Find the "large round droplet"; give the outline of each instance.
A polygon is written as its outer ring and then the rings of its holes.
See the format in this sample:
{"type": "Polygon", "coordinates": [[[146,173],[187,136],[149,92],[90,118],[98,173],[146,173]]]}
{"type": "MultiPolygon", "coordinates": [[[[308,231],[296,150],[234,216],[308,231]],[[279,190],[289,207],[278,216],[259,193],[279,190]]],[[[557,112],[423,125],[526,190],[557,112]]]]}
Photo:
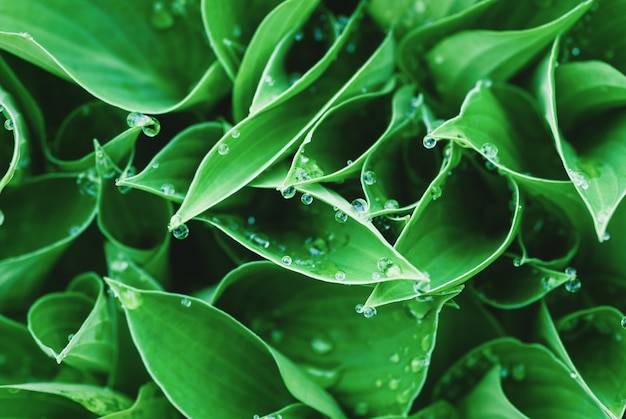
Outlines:
{"type": "Polygon", "coordinates": [[[14,123],[12,119],[6,119],[4,123],[4,128],[9,131],[15,130],[14,129],[14,123]]]}
{"type": "Polygon", "coordinates": [[[499,149],[498,151],[498,147],[491,143],[484,143],[481,147],[481,151],[486,158],[492,160],[496,159],[499,149]]]}
{"type": "Polygon", "coordinates": [[[371,171],[366,171],[363,175],[362,179],[364,184],[366,185],[370,185],[370,186],[376,183],[377,179],[375,172],[371,171]]]}
{"type": "Polygon", "coordinates": [[[423,142],[423,146],[427,149],[432,149],[436,146],[437,142],[437,140],[431,137],[427,136],[428,137],[424,137],[423,142]]]}
{"type": "Polygon", "coordinates": [[[217,149],[219,154],[222,155],[226,155],[229,153],[230,149],[227,143],[220,143],[217,149]]]}
{"type": "Polygon", "coordinates": [[[296,193],[296,188],[292,185],[286,187],[281,190],[281,195],[286,199],[290,199],[294,197],[296,193]]]}
{"type": "Polygon", "coordinates": [[[189,234],[189,229],[186,224],[180,224],[172,230],[172,235],[177,239],[181,240],[187,238],[189,234]]]}
{"type": "Polygon", "coordinates": [[[310,205],[313,201],[314,199],[312,195],[305,193],[301,195],[301,202],[305,205],[310,205]]]}
{"type": "Polygon", "coordinates": [[[343,211],[339,210],[338,209],[335,213],[334,217],[335,219],[338,223],[344,223],[348,220],[348,216],[343,211]]]}
{"type": "Polygon", "coordinates": [[[353,211],[358,214],[363,214],[368,211],[369,207],[368,203],[365,199],[361,198],[356,198],[358,199],[353,200],[351,204],[352,208],[353,211]]]}

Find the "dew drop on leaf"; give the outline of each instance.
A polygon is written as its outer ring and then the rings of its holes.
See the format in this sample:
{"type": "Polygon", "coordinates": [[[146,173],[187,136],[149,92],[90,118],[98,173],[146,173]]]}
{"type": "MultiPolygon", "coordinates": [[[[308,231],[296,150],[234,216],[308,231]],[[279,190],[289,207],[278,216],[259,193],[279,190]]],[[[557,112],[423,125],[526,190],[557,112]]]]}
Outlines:
{"type": "Polygon", "coordinates": [[[128,126],[132,128],[141,127],[143,132],[146,136],[153,137],[157,135],[160,131],[160,124],[156,118],[149,116],[143,114],[139,112],[131,112],[127,117],[126,121],[128,126]]]}
{"type": "Polygon", "coordinates": [[[577,278],[574,277],[566,282],[565,284],[565,288],[568,292],[573,293],[577,292],[581,289],[582,285],[581,281],[577,278]]]}
{"type": "Polygon", "coordinates": [[[218,146],[218,153],[221,155],[226,155],[228,154],[230,150],[228,145],[224,143],[220,143],[218,146]]]}
{"type": "Polygon", "coordinates": [[[287,266],[291,265],[292,261],[292,258],[290,256],[286,255],[281,258],[282,265],[283,264],[287,266]]]}
{"type": "Polygon", "coordinates": [[[192,302],[190,299],[185,297],[185,298],[182,299],[181,302],[180,302],[183,307],[189,308],[191,306],[192,302]]]}
{"type": "Polygon", "coordinates": [[[431,189],[431,196],[432,200],[436,200],[442,196],[442,188],[439,186],[433,186],[431,189]]]}
{"type": "Polygon", "coordinates": [[[286,187],[281,190],[281,195],[286,199],[290,199],[294,197],[296,193],[296,188],[293,186],[291,185],[286,187]]]}
{"type": "Polygon", "coordinates": [[[235,139],[240,137],[240,132],[238,130],[234,129],[231,132],[231,137],[235,139]]]}
{"type": "Polygon", "coordinates": [[[162,193],[163,193],[170,196],[175,194],[175,188],[172,184],[168,183],[166,183],[162,185],[160,189],[162,193]]]}
{"type": "Polygon", "coordinates": [[[6,119],[4,123],[4,128],[9,131],[15,130],[14,129],[14,124],[13,120],[9,119],[6,119]]]}
{"type": "Polygon", "coordinates": [[[119,294],[119,298],[125,308],[129,310],[133,310],[138,308],[142,302],[140,294],[132,290],[124,290],[119,294]]]}
{"type": "Polygon", "coordinates": [[[346,276],[345,272],[341,271],[337,271],[334,276],[336,280],[341,281],[345,280],[346,276]]]}
{"type": "Polygon", "coordinates": [[[363,214],[368,211],[369,207],[368,203],[365,199],[361,198],[356,198],[358,199],[353,200],[351,204],[352,208],[353,211],[358,214],[363,214]]]}
{"type": "Polygon", "coordinates": [[[340,210],[337,210],[335,213],[334,217],[337,222],[342,224],[346,222],[348,218],[347,214],[340,210]]]}
{"type": "Polygon", "coordinates": [[[305,193],[301,195],[301,202],[305,205],[310,205],[313,201],[314,199],[312,195],[305,193]]]}
{"type": "Polygon", "coordinates": [[[397,209],[399,208],[399,204],[397,200],[393,199],[388,199],[384,204],[384,208],[388,210],[392,210],[397,209]]]}
{"type": "Polygon", "coordinates": [[[185,224],[180,224],[173,229],[172,232],[173,237],[179,240],[182,240],[188,237],[189,233],[189,229],[187,225],[185,224]]]}
{"type": "Polygon", "coordinates": [[[515,267],[519,267],[523,265],[523,262],[521,258],[517,257],[513,259],[513,266],[515,267]]]}
{"type": "Polygon", "coordinates": [[[427,149],[432,149],[436,146],[437,142],[437,140],[432,137],[426,136],[428,137],[424,137],[423,142],[423,146],[427,149]]]}
{"type": "Polygon", "coordinates": [[[363,175],[363,180],[364,184],[372,186],[370,185],[372,185],[376,183],[377,179],[375,172],[371,171],[366,171],[363,175]]]}
{"type": "Polygon", "coordinates": [[[622,316],[621,322],[621,326],[624,328],[626,328],[626,316],[624,316],[623,318],[622,316]]]}

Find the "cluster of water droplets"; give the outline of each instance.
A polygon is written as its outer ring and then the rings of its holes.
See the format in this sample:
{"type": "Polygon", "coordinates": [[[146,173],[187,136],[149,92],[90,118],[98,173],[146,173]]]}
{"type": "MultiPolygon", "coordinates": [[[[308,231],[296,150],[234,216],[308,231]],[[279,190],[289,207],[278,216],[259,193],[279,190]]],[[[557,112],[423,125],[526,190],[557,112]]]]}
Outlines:
{"type": "Polygon", "coordinates": [[[567,267],[565,270],[565,274],[570,278],[565,282],[565,290],[571,293],[575,293],[581,289],[582,285],[580,280],[577,275],[577,270],[571,267],[567,267]]]}
{"type": "Polygon", "coordinates": [[[571,180],[574,184],[575,186],[579,187],[584,190],[586,190],[589,188],[589,184],[587,178],[582,172],[567,168],[567,172],[571,180]]]}
{"type": "Polygon", "coordinates": [[[126,121],[128,126],[131,128],[141,127],[142,131],[145,135],[149,137],[153,137],[157,135],[160,131],[160,124],[157,119],[151,116],[145,115],[139,112],[131,112],[127,117],[126,121]]]}
{"type": "Polygon", "coordinates": [[[370,319],[377,315],[377,309],[374,307],[367,307],[362,304],[358,304],[355,306],[355,310],[358,314],[362,314],[366,319],[370,319]]]}
{"type": "Polygon", "coordinates": [[[94,197],[98,195],[99,190],[100,186],[100,178],[97,173],[95,168],[91,168],[79,174],[76,180],[81,195],[94,197]]]}
{"type": "Polygon", "coordinates": [[[491,170],[496,169],[499,162],[498,152],[499,153],[498,147],[491,143],[484,143],[481,147],[481,152],[487,160],[486,167],[491,170]]]}

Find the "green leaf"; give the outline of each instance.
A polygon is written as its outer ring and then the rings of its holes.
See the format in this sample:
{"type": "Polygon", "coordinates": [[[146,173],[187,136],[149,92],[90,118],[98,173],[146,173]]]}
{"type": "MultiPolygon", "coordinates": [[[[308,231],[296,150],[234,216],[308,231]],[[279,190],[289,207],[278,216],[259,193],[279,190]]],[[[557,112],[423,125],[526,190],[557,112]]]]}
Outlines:
{"type": "Polygon", "coordinates": [[[616,417],[622,417],[626,409],[626,384],[619,378],[625,375],[624,369],[626,365],[626,332],[621,325],[623,314],[611,307],[603,306],[575,312],[562,317],[556,322],[556,326],[566,351],[571,360],[590,390],[616,417]]]}
{"type": "Polygon", "coordinates": [[[57,363],[64,362],[79,369],[100,372],[108,372],[111,367],[112,361],[116,355],[112,340],[113,333],[107,300],[105,296],[101,279],[96,275],[92,273],[82,275],[74,279],[66,292],[48,294],[36,301],[28,311],[28,327],[36,342],[45,353],[56,359],[57,363]]]}
{"type": "MultiPolygon", "coordinates": [[[[360,44],[352,54],[342,49],[324,57],[328,64],[326,71],[305,90],[275,106],[270,106],[246,118],[238,124],[217,143],[205,157],[196,172],[188,194],[170,223],[170,230],[212,207],[245,186],[295,145],[297,141],[322,114],[335,103],[355,95],[358,91],[386,80],[391,73],[393,62],[393,38],[389,34],[382,42],[376,41],[376,50],[370,45],[360,44]]],[[[343,46],[356,29],[356,24],[347,28],[336,44],[336,51],[343,46]]]]}
{"type": "Polygon", "coordinates": [[[203,33],[200,10],[191,4],[179,15],[174,15],[174,11],[155,8],[155,2],[144,0],[130,4],[117,4],[113,7],[102,7],[97,1],[87,1],[77,4],[70,0],[63,0],[52,5],[40,0],[27,0],[18,3],[5,1],[0,8],[0,47],[55,74],[73,81],[92,94],[105,102],[124,109],[152,113],[161,113],[189,106],[200,102],[212,104],[223,95],[227,86],[226,75],[199,33],[203,33]]]}
{"type": "Polygon", "coordinates": [[[536,344],[525,344],[511,338],[504,338],[489,342],[476,348],[452,366],[439,382],[435,395],[454,402],[460,412],[460,417],[485,417],[494,412],[492,404],[497,404],[499,413],[506,412],[506,417],[570,417],[575,418],[604,417],[604,411],[585,391],[574,378],[570,377],[571,372],[544,347],[536,344]]]}
{"type": "Polygon", "coordinates": [[[127,116],[127,112],[112,107],[102,102],[89,102],[73,110],[68,117],[64,119],[53,141],[44,143],[44,152],[48,160],[57,166],[61,171],[72,172],[80,172],[88,170],[95,165],[95,153],[92,139],[96,139],[103,144],[102,148],[109,158],[119,166],[124,167],[124,159],[128,160],[134,147],[138,136],[141,132],[141,128],[133,128],[124,130],[127,126],[125,121],[127,116]]]}
{"type": "Polygon", "coordinates": [[[312,201],[305,205],[301,199],[284,199],[276,190],[260,189],[249,189],[241,192],[244,197],[238,205],[229,206],[226,200],[223,211],[217,208],[199,218],[219,229],[245,247],[279,265],[311,277],[325,281],[352,284],[369,284],[399,278],[409,279],[411,284],[418,280],[425,280],[424,276],[409,263],[384,240],[374,226],[365,219],[366,215],[356,213],[348,202],[340,196],[318,184],[307,184],[301,191],[312,201]],[[276,223],[277,217],[282,220],[280,227],[276,223]],[[251,201],[256,204],[250,209],[251,201]]]}
{"type": "MultiPolygon", "coordinates": [[[[385,414],[405,414],[423,385],[434,346],[438,315],[444,303],[456,295],[457,291],[421,302],[413,301],[386,307],[373,318],[367,319],[355,312],[355,303],[363,303],[369,292],[365,287],[351,287],[314,281],[266,262],[245,264],[233,271],[223,280],[214,297],[213,305],[233,315],[279,351],[291,359],[317,383],[328,390],[345,408],[356,416],[374,417],[385,414]]],[[[377,311],[368,311],[363,312],[368,316],[377,311]]]]}
{"type": "Polygon", "coordinates": [[[557,148],[569,175],[593,218],[598,240],[603,241],[607,226],[616,208],[626,194],[626,172],[622,164],[623,156],[626,152],[626,144],[623,139],[626,132],[626,114],[623,109],[626,99],[626,78],[623,74],[606,64],[594,61],[569,63],[558,67],[555,71],[555,99],[560,131],[556,136],[557,148]]]}
{"type": "Polygon", "coordinates": [[[179,418],[180,414],[169,402],[155,383],[151,381],[140,388],[137,398],[134,404],[127,409],[112,413],[102,417],[102,419],[124,419],[157,418],[179,418]]]}
{"type": "Polygon", "coordinates": [[[126,286],[110,279],[105,279],[122,302],[134,341],[150,374],[174,406],[186,416],[193,417],[219,416],[224,417],[246,417],[274,412],[295,400],[291,394],[298,395],[298,388],[308,389],[307,400],[323,400],[325,404],[311,406],[330,416],[340,418],[344,417],[333,402],[322,390],[307,382],[304,375],[286,377],[283,384],[284,369],[293,372],[283,359],[278,360],[262,341],[230,316],[198,299],[156,291],[144,291],[126,286]]]}
{"type": "MultiPolygon", "coordinates": [[[[83,407],[79,417],[93,417],[90,415],[86,416],[85,409],[99,416],[119,411],[130,406],[132,402],[125,396],[106,388],[82,384],[56,383],[48,383],[42,382],[4,386],[0,386],[0,399],[6,399],[2,401],[3,410],[7,405],[17,406],[21,405],[28,417],[39,416],[33,412],[39,411],[39,406],[46,406],[40,402],[46,402],[51,404],[50,408],[56,405],[63,406],[67,409],[70,405],[51,396],[60,396],[83,407]],[[31,403],[33,407],[29,409],[27,402],[31,403]]],[[[10,415],[7,410],[5,417],[22,417],[10,415]]],[[[74,414],[78,414],[77,408],[73,407],[74,414]]]]}
{"type": "Polygon", "coordinates": [[[221,124],[214,122],[209,122],[190,126],[175,136],[166,146],[161,149],[141,172],[132,176],[124,177],[115,183],[119,186],[140,189],[176,202],[181,202],[186,195],[193,178],[196,169],[206,154],[211,148],[223,135],[224,129],[221,124]]]}
{"type": "MultiPolygon", "coordinates": [[[[503,177],[497,177],[464,158],[458,167],[456,162],[460,157],[461,149],[452,146],[448,162],[431,185],[440,188],[441,193],[434,196],[427,192],[415,210],[408,224],[395,244],[395,248],[420,270],[429,273],[431,282],[428,291],[436,291],[460,284],[485,268],[504,252],[515,236],[520,220],[521,206],[518,186],[503,177]],[[484,202],[489,202],[490,206],[485,206],[484,202]]],[[[406,289],[407,296],[416,295],[416,292],[406,289]]]]}
{"type": "Polygon", "coordinates": [[[275,7],[280,4],[282,0],[266,0],[250,3],[244,0],[202,0],[202,15],[206,31],[210,39],[212,48],[231,80],[235,80],[241,61],[242,55],[262,20],[275,7]]]}
{"type": "Polygon", "coordinates": [[[79,417],[87,419],[96,417],[98,416],[88,411],[82,406],[66,398],[45,392],[29,391],[18,388],[4,387],[0,387],[0,412],[4,417],[29,419],[35,417],[79,417]]]}
{"type": "Polygon", "coordinates": [[[70,243],[90,225],[95,216],[96,202],[92,197],[80,195],[75,177],[53,176],[46,176],[33,179],[26,183],[6,190],[0,197],[0,205],[5,217],[4,223],[0,229],[0,306],[4,310],[20,308],[25,301],[32,300],[46,274],[70,243]],[[54,200],[49,199],[49,191],[54,191],[54,200]]]}
{"type": "Polygon", "coordinates": [[[26,326],[1,315],[0,318],[0,335],[4,337],[0,342],[0,385],[13,384],[24,382],[33,378],[40,381],[47,381],[51,379],[55,370],[53,366],[33,341],[32,337],[26,326]]]}

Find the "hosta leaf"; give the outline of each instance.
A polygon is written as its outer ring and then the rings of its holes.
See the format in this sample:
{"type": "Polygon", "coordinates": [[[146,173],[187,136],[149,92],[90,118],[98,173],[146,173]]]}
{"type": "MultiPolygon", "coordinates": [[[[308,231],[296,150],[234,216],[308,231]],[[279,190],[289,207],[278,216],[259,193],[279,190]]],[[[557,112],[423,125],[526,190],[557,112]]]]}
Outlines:
{"type": "Polygon", "coordinates": [[[202,102],[209,105],[222,96],[227,86],[226,75],[203,38],[199,34],[203,32],[199,7],[191,4],[180,14],[174,16],[174,11],[155,8],[155,2],[144,0],[131,4],[118,4],[114,7],[106,7],[94,0],[77,3],[67,0],[52,5],[40,0],[29,0],[20,2],[3,1],[0,5],[0,47],[57,75],[72,80],[101,100],[123,109],[154,113],[161,113],[202,102]]]}
{"type": "Polygon", "coordinates": [[[285,199],[276,190],[260,189],[250,189],[242,191],[247,198],[232,209],[225,200],[224,210],[217,209],[199,217],[224,232],[242,245],[277,264],[320,280],[352,284],[374,283],[396,278],[412,279],[411,283],[425,278],[383,239],[374,226],[353,210],[347,201],[319,184],[310,184],[302,188],[307,204],[303,203],[301,199],[285,199]],[[281,221],[280,227],[275,223],[278,216],[281,221]],[[250,208],[250,202],[256,203],[250,208]]]}
{"type": "Polygon", "coordinates": [[[176,202],[181,202],[186,195],[196,169],[206,154],[211,148],[223,135],[224,129],[221,124],[214,122],[210,122],[190,126],[174,137],[166,146],[161,149],[141,172],[133,176],[126,177],[117,182],[118,186],[140,189],[176,202]]]}
{"type": "Polygon", "coordinates": [[[473,30],[457,33],[445,38],[427,52],[426,58],[436,91],[450,104],[460,103],[469,89],[479,80],[486,77],[496,81],[508,80],[526,65],[558,35],[576,22],[591,5],[592,1],[587,1],[575,7],[571,11],[548,23],[531,29],[501,31],[473,30]],[[463,55],[457,52],[464,51],[463,55]]]}
{"type": "Polygon", "coordinates": [[[137,288],[155,290],[163,290],[163,286],[150,275],[116,246],[109,242],[105,242],[104,250],[108,269],[108,277],[137,288]]]}
{"type": "MultiPolygon", "coordinates": [[[[273,163],[295,144],[297,140],[312,124],[321,115],[336,102],[347,99],[363,88],[377,84],[385,80],[391,73],[393,61],[393,38],[389,34],[375,49],[370,45],[361,44],[351,53],[341,50],[323,57],[330,62],[325,72],[305,90],[276,106],[271,106],[244,119],[222,138],[205,157],[196,172],[188,194],[170,224],[170,229],[174,228],[215,205],[242,188],[273,163]],[[233,159],[237,159],[237,164],[233,164],[233,159]]],[[[336,50],[342,46],[357,27],[356,22],[352,27],[348,27],[338,42],[336,50]]]]}
{"type": "Polygon", "coordinates": [[[44,152],[48,160],[57,166],[60,170],[70,172],[80,172],[85,171],[93,167],[96,161],[93,140],[97,140],[112,161],[123,167],[124,159],[128,160],[135,145],[136,140],[141,132],[140,128],[127,129],[126,121],[127,112],[112,107],[102,102],[90,102],[75,109],[63,122],[52,142],[44,144],[44,152]]]}
{"type": "Polygon", "coordinates": [[[180,418],[180,414],[170,403],[155,383],[151,381],[140,388],[137,398],[134,404],[127,409],[112,413],[101,417],[108,419],[154,418],[164,418],[171,419],[180,418]]]}
{"type": "Polygon", "coordinates": [[[206,31],[211,41],[211,45],[214,51],[229,77],[234,80],[237,74],[243,54],[258,26],[268,13],[276,6],[281,3],[281,0],[264,0],[251,3],[244,0],[233,1],[229,0],[202,0],[202,15],[206,31]]]}
{"type": "Polygon", "coordinates": [[[329,416],[339,418],[345,417],[328,395],[310,381],[284,358],[278,359],[260,339],[227,314],[195,298],[155,291],[140,291],[107,278],[107,282],[122,302],[134,341],[150,374],[174,406],[186,416],[195,417],[249,417],[274,412],[295,401],[294,396],[301,397],[303,402],[329,416]]]}
{"type": "Polygon", "coordinates": [[[626,112],[622,109],[626,102],[626,76],[601,61],[568,63],[558,67],[555,71],[555,98],[558,121],[562,121],[560,133],[556,135],[557,147],[570,176],[593,218],[598,239],[603,240],[607,225],[618,205],[626,194],[626,174],[623,163],[623,156],[626,152],[626,143],[623,138],[626,134],[626,112]]]}
{"type": "Polygon", "coordinates": [[[568,355],[579,373],[594,395],[617,417],[622,417],[626,408],[626,385],[621,378],[626,374],[624,370],[626,365],[626,332],[621,324],[623,316],[619,311],[610,307],[603,306],[575,312],[559,319],[555,324],[568,355]]]}
{"type": "Polygon", "coordinates": [[[44,352],[56,359],[58,363],[64,362],[79,369],[101,372],[108,372],[116,355],[112,340],[113,330],[107,301],[100,278],[94,274],[86,274],[76,278],[66,292],[47,294],[32,305],[28,313],[28,326],[36,342],[44,352]]]}
{"type": "MultiPolygon", "coordinates": [[[[283,2],[270,13],[260,25],[251,41],[241,64],[241,70],[238,74],[234,84],[233,93],[234,116],[237,121],[243,120],[248,113],[252,113],[252,107],[259,109],[268,103],[259,97],[260,92],[266,88],[280,88],[285,90],[290,86],[282,84],[288,80],[278,80],[278,86],[272,75],[265,74],[266,81],[263,76],[267,65],[271,64],[271,60],[276,60],[274,56],[278,54],[282,61],[283,56],[294,41],[294,32],[302,27],[318,5],[319,1],[300,2],[291,0],[283,2]]],[[[269,95],[269,101],[273,100],[269,95]]]]}
{"type": "Polygon", "coordinates": [[[4,337],[0,342],[0,385],[12,384],[24,382],[30,379],[34,378],[41,381],[46,381],[51,379],[55,371],[54,367],[36,345],[26,326],[0,315],[0,335],[4,337]]]}
{"type": "Polygon", "coordinates": [[[100,416],[128,408],[132,402],[125,396],[106,388],[82,384],[56,383],[42,383],[19,384],[7,386],[0,386],[0,398],[2,405],[0,411],[5,417],[31,417],[39,415],[29,412],[37,412],[40,405],[51,409],[50,413],[54,411],[54,405],[63,406],[67,410],[72,403],[83,407],[79,410],[75,406],[72,410],[63,411],[67,414],[77,414],[81,412],[80,417],[93,417],[84,410],[100,416]],[[24,416],[16,408],[20,405],[28,413],[24,416]],[[71,400],[71,404],[64,403],[57,395],[67,400],[71,400]],[[28,408],[27,402],[34,404],[33,408],[28,408]],[[7,409],[6,413],[1,409],[7,409]],[[45,405],[49,403],[49,407],[45,405]]]}
{"type": "MultiPolygon", "coordinates": [[[[438,313],[445,302],[456,295],[457,291],[421,302],[413,301],[386,307],[375,317],[367,319],[355,312],[355,304],[363,302],[369,293],[368,288],[344,286],[315,281],[265,262],[244,265],[226,277],[214,297],[214,305],[231,314],[253,330],[262,338],[299,365],[310,377],[336,397],[341,404],[356,417],[374,417],[385,414],[404,414],[424,382],[434,344],[438,313]]],[[[364,312],[369,317],[373,312],[364,312]]]]}
{"type": "Polygon", "coordinates": [[[408,116],[413,109],[412,101],[413,97],[412,88],[408,86],[394,93],[395,81],[384,86],[382,90],[357,96],[337,105],[329,110],[310,130],[294,157],[290,171],[283,183],[283,187],[309,182],[340,181],[350,174],[359,170],[365,159],[378,144],[382,143],[401,127],[410,121],[408,116]]]}
{"type": "MultiPolygon", "coordinates": [[[[444,168],[432,185],[440,188],[441,192],[434,196],[428,193],[422,198],[408,224],[394,247],[419,269],[430,274],[430,291],[446,288],[459,284],[482,270],[502,254],[514,237],[518,227],[521,209],[519,191],[515,183],[507,182],[506,178],[494,176],[485,170],[475,166],[464,158],[458,167],[454,164],[444,168]],[[485,207],[484,202],[490,202],[489,206],[485,207]],[[466,252],[470,247],[473,252],[466,252]]],[[[459,158],[460,149],[451,148],[450,162],[459,158]]],[[[409,292],[408,296],[415,295],[415,291],[409,292]]]]}
{"type": "Polygon", "coordinates": [[[98,214],[97,221],[99,229],[107,239],[123,253],[160,281],[165,281],[168,276],[168,259],[161,256],[167,251],[171,237],[163,227],[172,213],[171,203],[141,191],[131,191],[124,193],[115,186],[113,178],[116,172],[112,169],[113,164],[102,147],[96,146],[96,167],[100,177],[96,181],[100,184],[98,196],[98,214]]]}
{"type": "Polygon", "coordinates": [[[85,230],[95,217],[96,202],[92,197],[80,195],[75,177],[48,176],[36,178],[14,188],[7,189],[0,197],[0,206],[5,216],[4,223],[0,229],[0,307],[4,310],[21,307],[25,300],[30,300],[48,271],[69,244],[85,230]],[[49,199],[49,191],[54,191],[54,200],[49,199]]]}
{"type": "Polygon", "coordinates": [[[81,405],[74,402],[67,398],[44,392],[28,391],[17,388],[0,387],[0,414],[5,417],[12,418],[29,419],[35,417],[79,417],[87,419],[92,418],[97,418],[98,416],[88,411],[81,405]]]}
{"type": "Polygon", "coordinates": [[[441,380],[435,394],[453,402],[460,411],[460,417],[484,417],[497,412],[501,414],[505,412],[506,417],[570,417],[575,418],[604,417],[604,410],[585,391],[574,378],[570,376],[571,371],[543,346],[535,344],[525,344],[511,338],[504,338],[489,342],[473,350],[451,367],[441,380]],[[500,408],[492,411],[494,401],[500,408]]]}

